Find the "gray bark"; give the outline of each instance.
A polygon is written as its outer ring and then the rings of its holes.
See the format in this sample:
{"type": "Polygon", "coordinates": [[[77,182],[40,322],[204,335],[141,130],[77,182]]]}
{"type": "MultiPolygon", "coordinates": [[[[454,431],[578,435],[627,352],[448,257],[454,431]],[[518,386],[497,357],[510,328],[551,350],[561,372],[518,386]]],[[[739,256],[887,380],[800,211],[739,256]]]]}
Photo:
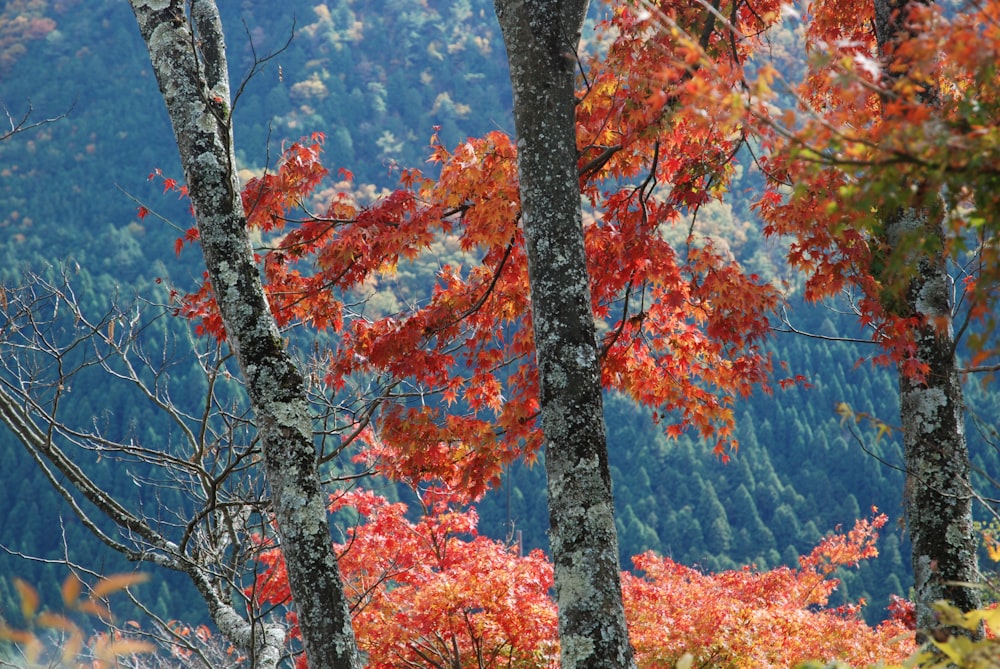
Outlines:
{"type": "Polygon", "coordinates": [[[253,255],[240,198],[229,112],[230,89],[222,28],[215,0],[190,0],[190,16],[185,11],[185,0],[130,0],[172,123],[204,253],[208,273],[225,327],[245,379],[261,443],[274,514],[308,661],[311,669],[353,669],[361,666],[327,520],[324,493],[319,479],[310,411],[301,374],[286,350],[265,296],[253,255]]]}
{"type": "Polygon", "coordinates": [[[620,573],[603,415],[599,365],[582,228],[575,125],[575,79],[576,51],[587,6],[587,0],[494,0],[505,42],[512,78],[523,225],[526,242],[543,427],[545,438],[551,549],[554,562],[562,667],[592,669],[634,667],[621,598],[620,573]]]}
{"type": "MultiPolygon", "coordinates": [[[[915,329],[917,360],[929,367],[925,379],[921,382],[904,373],[899,374],[900,398],[907,480],[905,507],[911,543],[918,630],[936,626],[935,614],[931,606],[936,600],[948,600],[965,612],[982,606],[978,588],[970,586],[980,579],[976,553],[977,541],[972,522],[972,493],[969,457],[964,429],[964,402],[955,355],[955,343],[952,325],[951,283],[944,254],[945,233],[940,216],[933,207],[921,209],[906,208],[887,213],[882,222],[890,253],[901,254],[913,271],[903,296],[889,298],[890,310],[901,316],[918,316],[924,323],[915,329]]],[[[895,76],[891,67],[893,47],[909,37],[904,20],[908,0],[875,0],[876,34],[886,76],[890,79],[895,76]]],[[[924,92],[924,102],[934,103],[936,91],[924,92]]],[[[901,184],[902,189],[914,186],[913,192],[920,192],[921,184],[901,184]]]]}

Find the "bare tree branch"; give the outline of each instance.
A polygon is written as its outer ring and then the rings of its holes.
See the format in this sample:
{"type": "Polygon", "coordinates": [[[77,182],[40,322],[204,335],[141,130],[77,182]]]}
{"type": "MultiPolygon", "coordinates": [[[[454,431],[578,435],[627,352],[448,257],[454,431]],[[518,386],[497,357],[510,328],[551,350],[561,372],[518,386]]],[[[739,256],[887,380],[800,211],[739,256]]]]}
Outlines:
{"type": "Polygon", "coordinates": [[[19,117],[14,115],[4,103],[0,100],[0,107],[7,122],[7,128],[0,132],[0,142],[8,139],[17,134],[25,132],[46,125],[53,123],[66,117],[72,109],[72,105],[66,112],[53,117],[50,117],[35,121],[30,120],[33,112],[32,104],[29,99],[27,106],[27,110],[19,117]]]}

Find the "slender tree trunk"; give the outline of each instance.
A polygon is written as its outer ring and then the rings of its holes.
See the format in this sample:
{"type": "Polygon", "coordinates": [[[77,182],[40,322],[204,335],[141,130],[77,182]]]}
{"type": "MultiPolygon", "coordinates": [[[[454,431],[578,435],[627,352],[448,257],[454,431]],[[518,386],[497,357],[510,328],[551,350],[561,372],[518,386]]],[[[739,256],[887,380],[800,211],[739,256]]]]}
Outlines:
{"type": "MultiPolygon", "coordinates": [[[[900,398],[907,480],[906,503],[907,525],[911,541],[918,629],[926,629],[936,624],[932,603],[944,598],[966,612],[982,605],[978,589],[969,585],[978,582],[977,543],[972,520],[972,493],[969,457],[964,429],[965,408],[956,360],[952,321],[951,280],[947,272],[943,222],[933,206],[926,209],[902,209],[889,213],[882,222],[890,253],[902,255],[914,272],[901,299],[894,298],[890,310],[905,316],[917,316],[922,322],[915,332],[917,360],[929,369],[923,382],[901,371],[899,375],[900,398]]],[[[892,67],[894,46],[910,36],[904,20],[910,0],[875,0],[876,35],[887,79],[898,76],[892,67]]],[[[926,102],[933,103],[937,92],[930,89],[923,94],[926,102]]]]}
{"type": "Polygon", "coordinates": [[[634,667],[621,598],[620,572],[603,414],[599,365],[582,228],[575,125],[575,79],[576,51],[587,6],[587,0],[494,0],[506,45],[514,95],[522,216],[527,248],[533,320],[545,439],[551,548],[554,562],[562,668],[612,669],[634,667]]]}
{"type": "Polygon", "coordinates": [[[354,669],[361,666],[326,515],[326,499],[318,475],[311,416],[300,371],[284,349],[283,342],[265,296],[247,232],[236,169],[230,114],[230,89],[222,28],[215,0],[190,0],[190,16],[185,12],[186,0],[130,0],[172,123],[200,235],[208,273],[229,338],[246,381],[261,442],[271,501],[310,669],[354,669]]]}

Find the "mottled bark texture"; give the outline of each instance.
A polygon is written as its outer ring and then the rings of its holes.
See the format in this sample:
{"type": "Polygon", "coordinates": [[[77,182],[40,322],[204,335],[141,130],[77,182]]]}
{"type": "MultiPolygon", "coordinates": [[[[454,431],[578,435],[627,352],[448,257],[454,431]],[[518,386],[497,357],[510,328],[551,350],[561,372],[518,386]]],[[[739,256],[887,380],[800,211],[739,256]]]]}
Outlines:
{"type": "MultiPolygon", "coordinates": [[[[915,330],[917,360],[929,368],[923,381],[900,372],[899,383],[907,483],[905,507],[908,531],[911,540],[918,628],[925,629],[936,625],[932,603],[944,598],[966,612],[982,605],[978,588],[968,586],[979,579],[973,523],[969,456],[964,429],[964,401],[956,361],[952,318],[951,283],[944,254],[945,232],[937,207],[899,209],[886,214],[882,223],[889,252],[905,259],[912,272],[903,295],[890,297],[890,310],[902,316],[918,316],[923,322],[915,330]]],[[[875,29],[886,78],[906,75],[893,66],[894,47],[911,36],[905,22],[908,0],[875,0],[875,29]]],[[[923,187],[920,183],[900,184],[918,194],[923,187]]],[[[925,102],[934,103],[936,91],[924,91],[925,102]]]]}
{"type": "Polygon", "coordinates": [[[239,192],[229,112],[230,92],[222,27],[215,0],[130,0],[172,123],[200,235],[208,273],[230,342],[235,350],[250,397],[261,442],[271,501],[310,669],[353,669],[361,666],[327,520],[324,495],[318,475],[311,416],[300,371],[284,349],[282,339],[266,299],[254,260],[239,192]]]}
{"type": "Polygon", "coordinates": [[[617,544],[603,414],[599,366],[582,229],[575,126],[575,81],[576,51],[587,6],[587,0],[494,0],[505,42],[512,79],[523,226],[526,242],[546,453],[551,548],[554,562],[562,668],[615,669],[634,666],[622,605],[617,544]]]}

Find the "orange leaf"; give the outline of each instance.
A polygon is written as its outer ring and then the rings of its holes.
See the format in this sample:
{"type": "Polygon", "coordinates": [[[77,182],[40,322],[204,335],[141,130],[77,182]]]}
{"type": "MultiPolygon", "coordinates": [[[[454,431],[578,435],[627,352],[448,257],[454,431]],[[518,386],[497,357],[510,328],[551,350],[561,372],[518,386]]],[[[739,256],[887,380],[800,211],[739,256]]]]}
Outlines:
{"type": "Polygon", "coordinates": [[[92,599],[79,602],[75,607],[75,609],[81,612],[86,613],[102,618],[111,618],[111,613],[109,609],[98,601],[92,599]]]}
{"type": "Polygon", "coordinates": [[[61,614],[47,612],[43,612],[38,615],[37,624],[43,627],[58,629],[69,632],[76,629],[76,625],[68,618],[61,614]]]}
{"type": "Polygon", "coordinates": [[[95,598],[102,598],[114,592],[122,590],[134,585],[147,581],[149,577],[147,573],[133,573],[129,574],[118,574],[109,576],[101,579],[94,587],[91,594],[95,598]]]}
{"type": "Polygon", "coordinates": [[[72,607],[80,595],[82,583],[79,578],[75,573],[70,573],[63,582],[61,590],[63,602],[66,607],[72,607]]]}
{"type": "Polygon", "coordinates": [[[100,645],[95,649],[95,653],[99,658],[110,662],[116,658],[128,655],[151,653],[155,652],[156,648],[153,644],[145,641],[133,639],[119,639],[109,643],[100,645]]]}
{"type": "Polygon", "coordinates": [[[19,595],[22,614],[27,621],[33,618],[38,608],[39,602],[39,596],[37,591],[32,586],[22,579],[15,577],[14,583],[19,595]]]}
{"type": "Polygon", "coordinates": [[[28,644],[35,639],[34,635],[30,632],[25,630],[17,630],[10,628],[0,622],[0,640],[9,641],[22,646],[28,644]]]}

